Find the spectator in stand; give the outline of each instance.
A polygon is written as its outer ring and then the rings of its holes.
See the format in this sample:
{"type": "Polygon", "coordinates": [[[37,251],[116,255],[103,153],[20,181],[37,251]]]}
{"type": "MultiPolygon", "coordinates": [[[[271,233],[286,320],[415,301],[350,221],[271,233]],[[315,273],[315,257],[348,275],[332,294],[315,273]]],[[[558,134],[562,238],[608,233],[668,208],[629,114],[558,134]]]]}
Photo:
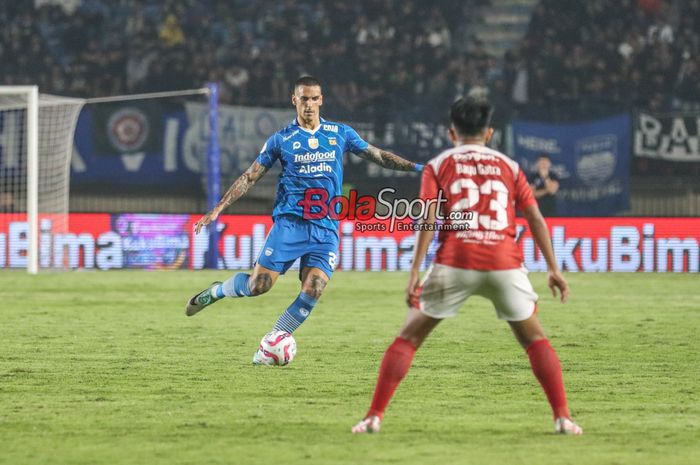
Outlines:
{"type": "Polygon", "coordinates": [[[556,202],[556,194],[559,189],[559,179],[555,173],[551,171],[551,159],[547,154],[543,153],[538,156],[536,163],[536,171],[530,175],[528,180],[543,216],[547,217],[556,216],[557,209],[556,202]]]}

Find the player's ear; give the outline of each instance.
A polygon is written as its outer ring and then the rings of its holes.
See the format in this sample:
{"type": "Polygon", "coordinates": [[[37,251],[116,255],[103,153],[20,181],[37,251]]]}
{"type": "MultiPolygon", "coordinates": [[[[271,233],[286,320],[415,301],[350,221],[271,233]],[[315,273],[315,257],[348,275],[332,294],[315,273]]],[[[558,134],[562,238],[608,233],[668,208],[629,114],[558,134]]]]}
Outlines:
{"type": "Polygon", "coordinates": [[[457,142],[457,136],[453,126],[451,125],[448,129],[448,136],[450,141],[454,144],[458,143],[457,142]]]}
{"type": "Polygon", "coordinates": [[[485,134],[485,143],[488,144],[493,136],[494,132],[494,128],[490,127],[486,129],[485,134]]]}
{"type": "Polygon", "coordinates": [[[291,99],[292,105],[296,107],[298,102],[295,94],[292,94],[291,99]]]}

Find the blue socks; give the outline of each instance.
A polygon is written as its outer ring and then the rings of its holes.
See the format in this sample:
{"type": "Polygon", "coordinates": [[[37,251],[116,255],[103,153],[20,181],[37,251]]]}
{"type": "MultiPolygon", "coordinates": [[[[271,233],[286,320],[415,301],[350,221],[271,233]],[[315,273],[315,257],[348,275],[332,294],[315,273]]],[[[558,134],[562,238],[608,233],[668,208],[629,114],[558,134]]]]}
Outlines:
{"type": "Polygon", "coordinates": [[[217,298],[230,297],[236,297],[251,296],[251,291],[248,283],[250,275],[245,273],[239,273],[225,281],[214,289],[214,292],[217,298]]]}
{"type": "Polygon", "coordinates": [[[285,331],[291,334],[304,322],[317,302],[318,301],[302,291],[295,300],[279,318],[272,329],[278,331],[285,331]]]}
{"type": "MultiPolygon", "coordinates": [[[[310,314],[317,302],[314,298],[302,291],[292,303],[279,318],[275,324],[272,330],[293,333],[306,319],[310,314]]],[[[220,284],[214,287],[212,291],[216,299],[221,299],[225,297],[236,297],[251,296],[251,290],[249,284],[250,275],[245,273],[239,273],[220,284]]]]}

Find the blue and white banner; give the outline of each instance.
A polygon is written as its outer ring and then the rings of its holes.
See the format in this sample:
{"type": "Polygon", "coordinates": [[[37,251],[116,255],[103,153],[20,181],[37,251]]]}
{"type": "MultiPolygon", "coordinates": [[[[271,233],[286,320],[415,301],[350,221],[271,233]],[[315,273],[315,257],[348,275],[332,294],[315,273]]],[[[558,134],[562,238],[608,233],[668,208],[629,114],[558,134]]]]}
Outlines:
{"type": "MultiPolygon", "coordinates": [[[[132,186],[183,191],[201,191],[206,183],[206,154],[209,137],[209,109],[207,103],[191,102],[183,103],[163,102],[88,105],[82,112],[78,121],[71,167],[71,182],[73,186],[99,186],[107,189],[132,186]]],[[[276,109],[235,106],[220,106],[218,131],[221,154],[221,184],[225,188],[244,172],[256,158],[268,137],[291,122],[295,115],[294,109],[276,109]]],[[[349,122],[370,143],[413,161],[424,163],[451,146],[445,124],[410,118],[379,125],[373,122],[349,122]]],[[[394,186],[404,195],[417,195],[420,173],[390,170],[355,156],[347,156],[345,160],[345,182],[369,194],[381,187],[394,186]]],[[[257,183],[256,191],[273,197],[280,166],[275,167],[257,183]]],[[[504,128],[498,128],[493,147],[503,146],[504,128]]]]}
{"type": "Polygon", "coordinates": [[[546,154],[552,159],[552,169],[560,178],[560,188],[557,194],[557,215],[566,216],[601,216],[613,214],[629,209],[629,179],[632,131],[630,117],[627,113],[617,116],[583,123],[569,124],[552,124],[521,121],[517,120],[513,122],[514,156],[527,174],[534,172],[536,160],[540,154],[546,154]]]}
{"type": "MultiPolygon", "coordinates": [[[[203,103],[162,106],[159,112],[136,111],[140,109],[131,102],[120,106],[111,105],[108,109],[110,113],[105,115],[98,105],[89,106],[81,114],[77,126],[71,168],[71,183],[76,186],[83,185],[173,187],[183,190],[198,190],[206,178],[206,153],[209,136],[208,105],[203,103]]],[[[234,106],[222,106],[219,110],[219,141],[221,152],[222,184],[226,184],[242,173],[254,161],[267,137],[293,120],[294,111],[234,106]]]]}

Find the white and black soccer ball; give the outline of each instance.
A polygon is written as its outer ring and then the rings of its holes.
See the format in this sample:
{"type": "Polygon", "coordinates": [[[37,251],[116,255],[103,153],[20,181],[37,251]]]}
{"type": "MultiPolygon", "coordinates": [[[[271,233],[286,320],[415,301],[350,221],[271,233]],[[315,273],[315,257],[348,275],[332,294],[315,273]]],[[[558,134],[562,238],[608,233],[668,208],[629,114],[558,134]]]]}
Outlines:
{"type": "Polygon", "coordinates": [[[276,365],[283,366],[289,364],[295,357],[297,348],[295,339],[290,333],[283,331],[272,331],[264,336],[260,343],[259,352],[263,362],[268,365],[276,365]]]}

